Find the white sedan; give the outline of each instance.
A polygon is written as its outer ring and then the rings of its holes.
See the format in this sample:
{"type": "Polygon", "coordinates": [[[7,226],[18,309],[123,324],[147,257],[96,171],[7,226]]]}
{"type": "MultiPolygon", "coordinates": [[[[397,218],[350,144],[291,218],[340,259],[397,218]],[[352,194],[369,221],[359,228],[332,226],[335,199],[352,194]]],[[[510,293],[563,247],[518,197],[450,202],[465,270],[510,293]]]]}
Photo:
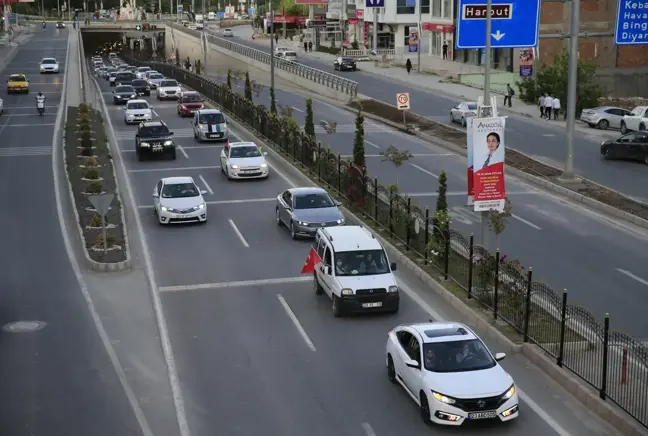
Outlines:
{"type": "Polygon", "coordinates": [[[233,37],[233,33],[232,29],[228,28],[223,30],[223,37],[233,37]]]}
{"type": "Polygon", "coordinates": [[[153,193],[154,212],[160,225],[170,224],[195,222],[204,223],[207,219],[207,206],[202,195],[206,195],[208,191],[200,190],[194,181],[191,177],[168,177],[160,180],[155,187],[153,193]]]}
{"type": "Polygon", "coordinates": [[[40,72],[41,74],[46,73],[59,73],[59,64],[55,58],[43,58],[40,63],[40,72]]]}
{"type": "Polygon", "coordinates": [[[630,131],[643,131],[648,130],[648,106],[640,106],[633,109],[630,115],[625,115],[622,120],[620,126],[622,135],[630,131]]]}
{"type": "Polygon", "coordinates": [[[228,180],[237,179],[267,178],[269,175],[269,168],[265,158],[266,152],[262,153],[258,146],[251,142],[236,142],[227,144],[221,152],[220,156],[221,168],[228,180]]]}
{"type": "Polygon", "coordinates": [[[124,120],[126,124],[136,123],[148,121],[152,121],[152,111],[147,101],[142,99],[136,99],[134,100],[128,100],[124,109],[124,120]]]}
{"type": "Polygon", "coordinates": [[[468,118],[475,117],[476,115],[478,105],[477,102],[462,102],[451,109],[450,116],[451,122],[456,122],[460,123],[464,127],[466,127],[468,118]]]}
{"type": "Polygon", "coordinates": [[[506,422],[519,416],[519,402],[513,378],[497,363],[506,357],[506,353],[498,353],[494,356],[472,330],[463,324],[452,322],[430,322],[417,324],[401,325],[389,332],[386,347],[386,361],[388,377],[391,382],[400,384],[419,407],[423,422],[444,425],[458,426],[467,421],[498,419],[506,422]]]}

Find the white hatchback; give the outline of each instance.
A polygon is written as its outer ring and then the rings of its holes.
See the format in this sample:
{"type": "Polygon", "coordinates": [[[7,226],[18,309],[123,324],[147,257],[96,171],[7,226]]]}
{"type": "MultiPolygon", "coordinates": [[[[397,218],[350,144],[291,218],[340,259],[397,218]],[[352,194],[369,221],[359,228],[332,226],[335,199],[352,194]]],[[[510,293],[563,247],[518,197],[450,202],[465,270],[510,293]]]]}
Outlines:
{"type": "Polygon", "coordinates": [[[509,421],[519,416],[519,400],[513,378],[497,363],[506,357],[506,353],[498,353],[493,356],[486,346],[469,327],[457,322],[429,322],[425,323],[399,325],[388,333],[385,359],[388,377],[391,382],[400,385],[419,407],[423,422],[443,425],[458,426],[467,421],[486,420],[509,421]]]}
{"type": "Polygon", "coordinates": [[[126,124],[139,123],[141,122],[152,121],[152,111],[147,101],[142,99],[135,99],[133,100],[128,100],[124,109],[124,120],[126,124]]]}
{"type": "Polygon", "coordinates": [[[160,225],[196,222],[203,223],[207,221],[207,206],[203,196],[208,192],[204,190],[200,190],[194,181],[192,177],[168,177],[160,180],[156,185],[153,192],[154,211],[158,219],[160,225]]]}
{"type": "Polygon", "coordinates": [[[43,58],[40,63],[40,72],[41,74],[46,73],[59,73],[59,64],[55,58],[43,58]]]}
{"type": "Polygon", "coordinates": [[[220,155],[221,169],[229,179],[240,179],[267,178],[269,175],[269,168],[265,158],[267,153],[261,151],[257,145],[251,142],[235,142],[225,146],[220,155]]]}

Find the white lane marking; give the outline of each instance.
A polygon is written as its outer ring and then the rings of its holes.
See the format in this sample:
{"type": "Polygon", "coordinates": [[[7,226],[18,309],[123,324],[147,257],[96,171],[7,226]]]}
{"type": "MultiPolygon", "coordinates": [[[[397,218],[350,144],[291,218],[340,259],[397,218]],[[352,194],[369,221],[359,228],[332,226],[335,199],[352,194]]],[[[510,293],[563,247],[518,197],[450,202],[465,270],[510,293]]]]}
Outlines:
{"type": "Polygon", "coordinates": [[[617,268],[616,269],[617,271],[638,282],[644,285],[648,286],[648,280],[646,280],[638,276],[637,276],[631,272],[623,269],[617,268]]]}
{"type": "MultiPolygon", "coordinates": [[[[18,114],[14,113],[10,115],[13,117],[26,116],[33,117],[36,115],[34,114],[18,114]]],[[[56,114],[54,113],[48,113],[46,112],[42,115],[45,116],[53,116],[56,114]]]]}
{"type": "Polygon", "coordinates": [[[511,216],[518,221],[523,223],[537,230],[542,230],[542,228],[536,225],[531,222],[520,217],[514,214],[511,215],[511,216]]]}
{"type": "Polygon", "coordinates": [[[277,297],[284,309],[296,328],[308,347],[315,353],[316,349],[313,343],[307,333],[294,313],[282,295],[278,294],[277,293],[277,297]]]}
{"type": "MultiPolygon", "coordinates": [[[[566,430],[553,418],[538,404],[529,397],[518,385],[517,391],[519,396],[526,404],[532,410],[560,436],[573,436],[566,430]]],[[[445,321],[442,316],[425,301],[421,296],[400,280],[398,280],[399,288],[424,310],[434,319],[437,321],[445,321]]]]}
{"type": "Polygon", "coordinates": [[[153,109],[151,109],[151,110],[154,116],[155,115],[157,117],[159,117],[159,114],[153,109]]]}
{"type": "MultiPolygon", "coordinates": [[[[35,108],[32,106],[4,106],[5,111],[6,110],[21,109],[28,109],[32,110],[35,108]]],[[[58,108],[61,106],[51,105],[45,105],[44,108],[58,108]]]]}
{"type": "Polygon", "coordinates": [[[186,159],[189,159],[189,157],[185,150],[184,149],[181,145],[177,144],[177,146],[179,150],[183,155],[186,159]]]}
{"type": "MultiPolygon", "coordinates": [[[[215,205],[238,204],[250,203],[267,202],[275,202],[277,199],[273,197],[271,198],[248,199],[230,200],[226,200],[208,201],[204,202],[209,205],[215,205]]],[[[149,209],[154,207],[151,205],[139,205],[138,208],[141,209],[149,209]]]]}
{"type": "MultiPolygon", "coordinates": [[[[150,287],[151,299],[158,326],[161,347],[167,368],[167,374],[172,393],[180,436],[191,436],[191,431],[188,422],[182,389],[179,379],[176,362],[172,346],[166,317],[159,293],[147,238],[140,215],[135,212],[135,223],[140,239],[145,270],[150,287]]],[[[119,163],[114,167],[122,173],[125,188],[122,192],[126,193],[130,207],[133,211],[136,209],[135,192],[128,174],[123,157],[119,149],[117,136],[110,115],[106,119],[108,123],[111,149],[117,153],[112,155],[119,163]]],[[[101,104],[105,114],[109,113],[104,97],[101,97],[101,104]]],[[[95,77],[91,78],[97,90],[101,89],[95,77]]]]}
{"type": "Polygon", "coordinates": [[[371,425],[367,422],[363,422],[362,424],[361,422],[361,426],[365,432],[367,436],[377,436],[371,425]]]}
{"type": "MultiPolygon", "coordinates": [[[[60,134],[61,127],[67,119],[64,109],[67,105],[61,104],[58,110],[52,142],[52,171],[57,214],[65,248],[82,295],[99,336],[135,416],[144,436],[154,436],[151,428],[141,407],[138,399],[129,383],[124,369],[113,346],[112,342],[104,326],[90,294],[73,247],[71,237],[65,224],[66,220],[63,211],[61,190],[66,188],[61,187],[59,181],[65,176],[61,174],[61,167],[62,149],[57,142],[60,134]]],[[[66,73],[63,77],[63,87],[61,93],[62,104],[64,102],[67,88],[67,68],[66,73]]],[[[68,36],[68,53],[72,37],[68,36]]],[[[81,63],[78,67],[81,71],[81,63]]]]}
{"type": "MultiPolygon", "coordinates": [[[[55,123],[45,123],[41,124],[5,124],[0,127],[6,128],[4,127],[32,127],[51,126],[55,126],[55,123]]],[[[15,115],[8,114],[10,117],[15,115]]]]}
{"type": "Polygon", "coordinates": [[[431,176],[436,179],[437,179],[440,177],[435,174],[415,164],[411,163],[410,164],[410,165],[427,174],[431,176]]]}
{"type": "Polygon", "coordinates": [[[365,143],[375,148],[379,149],[381,148],[380,146],[373,143],[369,141],[365,140],[365,143]]]}
{"type": "MultiPolygon", "coordinates": [[[[196,149],[213,149],[220,152],[220,148],[224,147],[224,145],[216,144],[212,144],[214,145],[189,145],[191,146],[184,145],[183,147],[185,151],[190,151],[196,149]]],[[[135,153],[136,151],[137,150],[127,149],[121,149],[122,154],[123,153],[135,153]]],[[[123,140],[126,141],[126,139],[123,140]]]]}
{"type": "Polygon", "coordinates": [[[199,175],[199,178],[210,194],[214,194],[213,190],[212,189],[202,175],[199,175]]]}
{"type": "Polygon", "coordinates": [[[128,173],[153,172],[160,171],[174,171],[178,172],[183,171],[192,171],[199,170],[216,169],[220,169],[220,166],[199,166],[197,167],[187,167],[165,168],[153,168],[141,169],[127,170],[128,173]]]}
{"type": "Polygon", "coordinates": [[[259,286],[279,285],[312,281],[314,279],[310,276],[297,276],[297,277],[266,279],[228,282],[211,283],[171,286],[166,286],[158,288],[160,292],[182,292],[198,290],[219,289],[259,286]]]}
{"type": "Polygon", "coordinates": [[[553,134],[544,134],[541,136],[546,137],[554,137],[557,135],[553,134]]]}
{"type": "Polygon", "coordinates": [[[291,106],[292,109],[297,111],[301,113],[304,113],[304,110],[298,108],[294,106],[291,106]]]}
{"type": "Polygon", "coordinates": [[[242,244],[245,248],[249,248],[250,247],[248,243],[232,219],[228,219],[228,221],[234,232],[240,240],[242,244]]]}

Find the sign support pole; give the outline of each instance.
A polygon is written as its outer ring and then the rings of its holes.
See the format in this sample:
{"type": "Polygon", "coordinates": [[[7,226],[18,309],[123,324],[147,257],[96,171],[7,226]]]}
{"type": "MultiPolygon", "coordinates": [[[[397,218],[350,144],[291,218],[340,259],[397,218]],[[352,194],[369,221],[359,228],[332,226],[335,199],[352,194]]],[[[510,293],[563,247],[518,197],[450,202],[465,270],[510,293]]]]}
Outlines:
{"type": "MultiPolygon", "coordinates": [[[[417,24],[418,30],[417,63],[417,72],[421,74],[421,49],[422,43],[421,45],[422,37],[422,3],[421,5],[422,0],[416,0],[416,3],[418,11],[418,20],[417,24]]],[[[430,1],[430,10],[432,5],[430,1]]]]}
{"type": "Polygon", "coordinates": [[[377,54],[377,34],[378,20],[378,16],[379,8],[372,8],[373,18],[373,39],[372,44],[374,52],[377,54]]]}
{"type": "Polygon", "coordinates": [[[103,246],[104,256],[107,252],[108,245],[107,242],[106,223],[105,216],[103,213],[101,216],[102,234],[103,242],[103,246]]]}
{"type": "Polygon", "coordinates": [[[274,93],[275,83],[275,76],[274,72],[275,64],[274,41],[274,15],[272,3],[272,0],[269,0],[270,18],[271,21],[270,26],[270,37],[271,53],[270,51],[271,60],[270,64],[271,68],[270,75],[271,73],[271,88],[274,93]]]}
{"type": "Polygon", "coordinates": [[[570,27],[569,61],[568,68],[568,86],[566,106],[567,120],[567,145],[565,167],[561,179],[568,180],[574,179],[573,157],[574,149],[574,135],[576,108],[577,90],[577,70],[578,66],[579,36],[580,0],[572,0],[570,27]]]}
{"type": "MultiPolygon", "coordinates": [[[[492,0],[488,0],[486,11],[487,16],[486,21],[485,57],[484,91],[483,97],[484,105],[491,106],[490,89],[491,57],[491,51],[492,9],[492,0]]],[[[490,232],[488,220],[489,216],[488,212],[481,212],[481,245],[488,250],[489,230],[490,232]]],[[[483,112],[479,117],[483,117],[483,112]]],[[[489,112],[493,109],[489,108],[489,112]]]]}

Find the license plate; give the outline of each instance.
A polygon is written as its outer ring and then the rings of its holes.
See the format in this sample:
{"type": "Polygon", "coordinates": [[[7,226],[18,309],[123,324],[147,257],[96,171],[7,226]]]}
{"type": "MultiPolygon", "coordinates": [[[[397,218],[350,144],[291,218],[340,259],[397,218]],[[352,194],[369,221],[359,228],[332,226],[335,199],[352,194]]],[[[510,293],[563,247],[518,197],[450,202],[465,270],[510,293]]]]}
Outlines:
{"type": "Polygon", "coordinates": [[[187,219],[191,217],[190,215],[178,215],[178,218],[183,219],[187,219]]]}
{"type": "Polygon", "coordinates": [[[221,133],[212,133],[214,134],[210,134],[209,137],[216,138],[222,137],[224,135],[221,133]]]}
{"type": "Polygon", "coordinates": [[[364,308],[371,308],[382,307],[382,302],[373,302],[371,303],[363,303],[362,306],[364,308]]]}
{"type": "Polygon", "coordinates": [[[474,420],[495,418],[497,416],[496,411],[486,411],[484,412],[479,412],[469,413],[468,415],[468,419],[474,420]]]}
{"type": "Polygon", "coordinates": [[[153,151],[162,151],[162,146],[154,146],[153,149],[153,151]]]}

